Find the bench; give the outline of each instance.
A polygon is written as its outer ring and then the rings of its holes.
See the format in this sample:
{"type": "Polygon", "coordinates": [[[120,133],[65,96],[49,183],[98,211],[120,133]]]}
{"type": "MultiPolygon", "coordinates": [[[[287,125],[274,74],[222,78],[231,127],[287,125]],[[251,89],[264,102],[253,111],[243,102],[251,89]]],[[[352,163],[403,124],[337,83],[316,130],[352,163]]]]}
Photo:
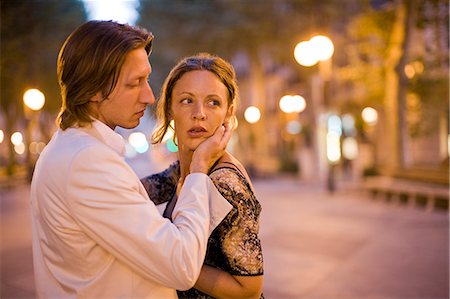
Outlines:
{"type": "Polygon", "coordinates": [[[410,206],[416,206],[423,207],[429,211],[440,209],[449,210],[449,189],[448,185],[427,183],[401,179],[390,177],[381,177],[367,177],[362,184],[362,188],[370,193],[373,199],[377,199],[381,198],[385,200],[410,206]]]}

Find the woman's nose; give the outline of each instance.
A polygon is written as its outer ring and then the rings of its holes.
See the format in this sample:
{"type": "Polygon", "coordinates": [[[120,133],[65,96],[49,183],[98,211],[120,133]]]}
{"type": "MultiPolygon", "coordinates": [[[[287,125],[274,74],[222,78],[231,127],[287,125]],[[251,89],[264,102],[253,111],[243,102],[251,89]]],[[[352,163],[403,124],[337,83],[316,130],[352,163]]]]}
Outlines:
{"type": "Polygon", "coordinates": [[[206,119],[206,115],[204,111],[204,109],[202,105],[197,105],[194,112],[193,111],[192,118],[195,120],[202,120],[206,119]]]}

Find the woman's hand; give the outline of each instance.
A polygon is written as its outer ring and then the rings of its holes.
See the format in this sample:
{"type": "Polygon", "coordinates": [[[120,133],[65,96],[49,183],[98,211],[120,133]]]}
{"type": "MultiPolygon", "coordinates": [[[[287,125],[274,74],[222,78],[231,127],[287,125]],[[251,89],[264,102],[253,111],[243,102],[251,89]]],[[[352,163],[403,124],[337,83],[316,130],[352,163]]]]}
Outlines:
{"type": "Polygon", "coordinates": [[[213,135],[201,143],[194,152],[192,158],[190,169],[190,173],[198,172],[207,173],[214,163],[223,155],[227,145],[230,139],[232,130],[229,122],[227,122],[218,128],[213,135]]]}

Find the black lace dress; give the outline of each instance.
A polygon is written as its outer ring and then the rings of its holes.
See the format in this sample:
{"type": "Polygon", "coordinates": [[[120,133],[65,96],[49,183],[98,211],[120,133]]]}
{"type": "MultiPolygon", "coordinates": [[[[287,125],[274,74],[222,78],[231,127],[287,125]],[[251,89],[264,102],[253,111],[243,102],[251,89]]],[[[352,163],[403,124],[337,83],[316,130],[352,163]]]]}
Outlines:
{"type": "MultiPolygon", "coordinates": [[[[216,228],[209,237],[206,255],[204,263],[223,270],[235,276],[257,276],[263,274],[263,258],[260,240],[258,236],[261,207],[244,175],[232,163],[222,164],[211,172],[209,176],[220,193],[232,204],[233,208],[225,218],[216,228]]],[[[157,204],[169,202],[167,208],[175,198],[177,182],[180,176],[179,163],[176,162],[162,172],[143,178],[142,182],[150,197],[157,204]]],[[[178,291],[179,298],[214,298],[196,289],[192,289],[185,291],[178,291]]]]}

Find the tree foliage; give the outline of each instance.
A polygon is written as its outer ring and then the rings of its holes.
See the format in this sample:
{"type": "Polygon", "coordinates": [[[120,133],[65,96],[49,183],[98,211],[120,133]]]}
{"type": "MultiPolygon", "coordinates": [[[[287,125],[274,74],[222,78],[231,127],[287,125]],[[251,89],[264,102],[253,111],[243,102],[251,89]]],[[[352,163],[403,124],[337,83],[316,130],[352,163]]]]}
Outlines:
{"type": "Polygon", "coordinates": [[[39,88],[46,96],[46,110],[54,111],[60,107],[59,92],[56,77],[56,62],[59,49],[68,34],[85,20],[85,13],[81,2],[74,0],[59,1],[55,0],[35,0],[29,1],[1,0],[1,9],[1,108],[9,116],[16,118],[22,113],[22,100],[23,92],[28,88],[39,88]]]}
{"type": "MultiPolygon", "coordinates": [[[[56,75],[56,63],[59,50],[67,36],[86,19],[85,13],[81,2],[76,0],[66,0],[62,1],[54,0],[1,0],[0,5],[1,14],[0,51],[1,56],[0,73],[0,117],[4,119],[5,139],[9,138],[13,131],[23,126],[24,112],[22,98],[25,91],[30,88],[37,88],[43,92],[46,98],[45,111],[54,113],[60,108],[60,93],[56,75]]],[[[11,143],[7,142],[9,148],[8,153],[8,164],[7,173],[12,174],[15,165],[14,152],[11,143]]]]}
{"type": "Polygon", "coordinates": [[[153,78],[156,86],[160,86],[169,69],[180,57],[206,51],[217,54],[229,59],[238,52],[245,52],[252,60],[260,60],[260,52],[265,51],[278,64],[296,64],[293,60],[293,51],[295,44],[302,40],[309,39],[313,33],[330,33],[339,31],[350,12],[359,9],[358,1],[348,0],[337,1],[291,0],[242,1],[238,0],[213,0],[209,1],[195,0],[191,1],[181,0],[166,1],[162,0],[146,1],[141,1],[141,18],[140,25],[152,31],[156,35],[152,64],[165,71],[153,78]]]}

